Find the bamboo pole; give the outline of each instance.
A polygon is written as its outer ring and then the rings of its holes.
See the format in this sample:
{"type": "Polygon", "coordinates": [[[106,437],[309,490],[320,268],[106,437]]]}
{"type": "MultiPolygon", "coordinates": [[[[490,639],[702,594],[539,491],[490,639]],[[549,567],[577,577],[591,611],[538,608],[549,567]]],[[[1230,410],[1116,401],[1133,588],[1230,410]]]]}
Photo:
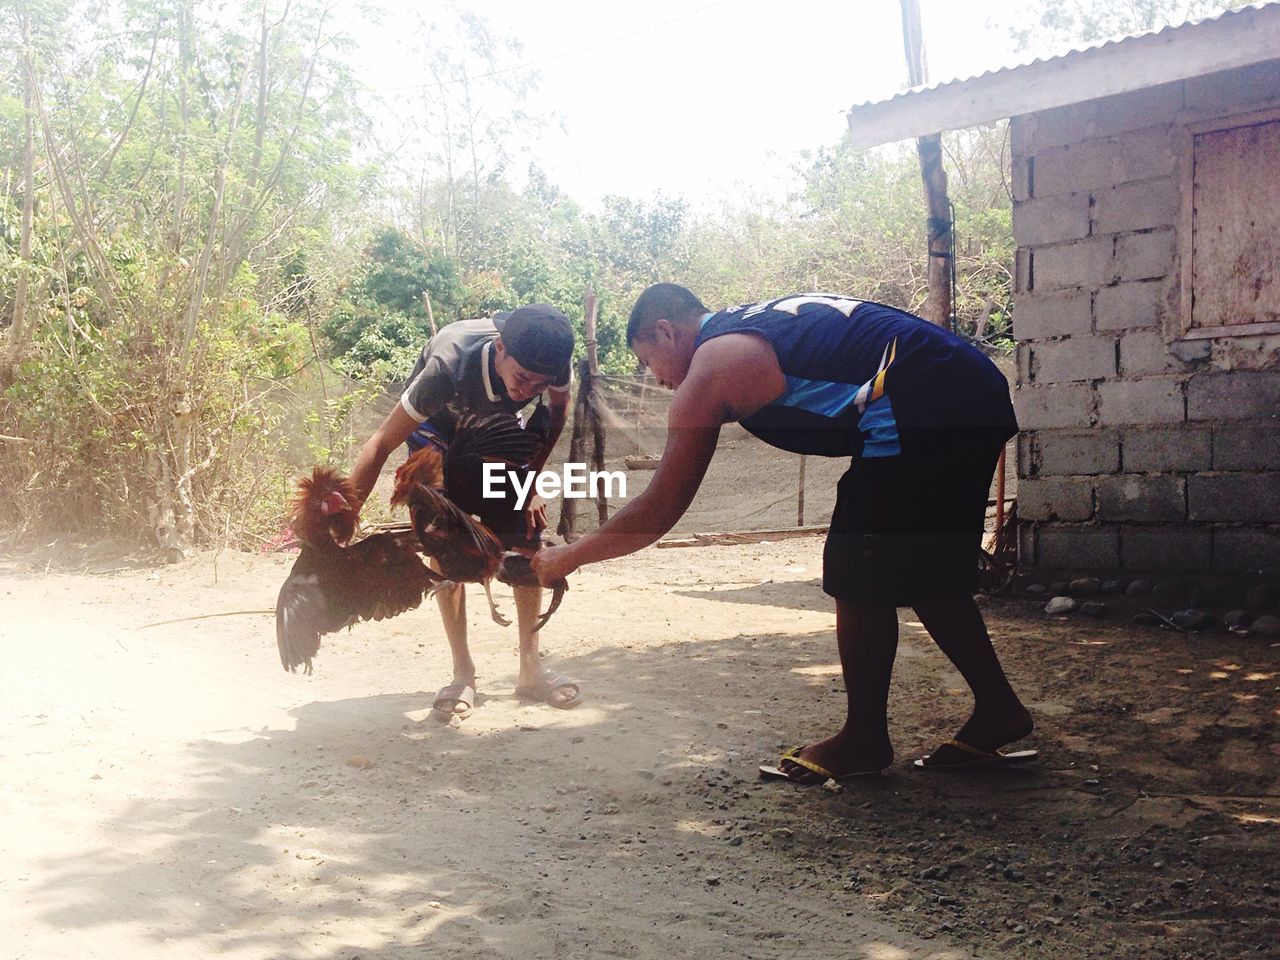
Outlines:
{"type": "Polygon", "coordinates": [[[429,292],[425,288],[422,292],[422,298],[432,337],[433,337],[439,332],[434,318],[429,292]]]}

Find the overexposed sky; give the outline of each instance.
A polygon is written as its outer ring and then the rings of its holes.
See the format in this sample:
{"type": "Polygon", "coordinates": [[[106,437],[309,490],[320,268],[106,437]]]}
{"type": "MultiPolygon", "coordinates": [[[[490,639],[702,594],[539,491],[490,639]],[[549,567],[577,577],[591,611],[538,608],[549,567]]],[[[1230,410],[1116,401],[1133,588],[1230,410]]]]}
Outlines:
{"type": "MultiPolygon", "coordinates": [[[[590,204],[609,192],[642,198],[659,193],[684,196],[696,205],[747,190],[777,193],[788,183],[787,169],[800,151],[836,142],[847,128],[844,113],[853,103],[889,96],[907,86],[898,0],[650,0],[643,4],[585,2],[581,0],[457,0],[457,6],[486,16],[497,33],[519,37],[525,48],[509,65],[529,64],[538,74],[538,89],[527,105],[536,112],[557,114],[562,124],[546,128],[530,152],[556,183],[579,200],[590,204]]],[[[935,81],[974,74],[1017,61],[1005,25],[1017,14],[1014,0],[921,0],[930,80],[935,81]]],[[[356,69],[363,83],[389,100],[392,112],[413,110],[409,87],[423,82],[426,74],[404,43],[419,15],[431,17],[431,8],[405,0],[381,0],[387,14],[376,27],[353,20],[350,25],[360,43],[356,69]]]]}

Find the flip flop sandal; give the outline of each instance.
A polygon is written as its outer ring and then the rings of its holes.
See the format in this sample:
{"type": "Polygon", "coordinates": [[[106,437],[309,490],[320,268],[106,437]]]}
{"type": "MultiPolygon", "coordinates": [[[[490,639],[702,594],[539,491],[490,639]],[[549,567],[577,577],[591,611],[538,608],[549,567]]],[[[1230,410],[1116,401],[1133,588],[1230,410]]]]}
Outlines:
{"type": "Polygon", "coordinates": [[[472,685],[462,681],[454,681],[440,689],[433,703],[431,713],[433,718],[443,723],[448,723],[452,718],[465,719],[472,713],[477,692],[472,685]],[[456,709],[459,704],[464,706],[463,710],[456,709]]]}
{"type": "Polygon", "coordinates": [[[914,767],[921,769],[939,771],[1024,764],[1035,760],[1038,756],[1038,751],[1031,749],[1015,751],[986,751],[972,746],[959,740],[953,739],[943,744],[930,755],[914,761],[914,767]]]}
{"type": "Polygon", "coordinates": [[[863,777],[881,775],[886,768],[878,768],[862,771],[856,771],[839,775],[816,763],[798,756],[804,747],[791,748],[782,755],[777,766],[769,765],[762,765],[758,768],[762,779],[785,780],[802,785],[816,785],[824,783],[828,780],[843,782],[863,777]],[[790,763],[795,766],[789,771],[782,768],[784,763],[790,763]],[[802,768],[797,772],[794,767],[802,768]]]}
{"type": "Polygon", "coordinates": [[[556,709],[572,709],[584,701],[580,685],[562,674],[551,670],[545,670],[541,678],[542,684],[537,687],[516,687],[514,693],[518,698],[542,702],[556,709]],[[552,692],[565,687],[572,687],[576,690],[573,696],[563,701],[553,701],[550,696],[552,692]]]}

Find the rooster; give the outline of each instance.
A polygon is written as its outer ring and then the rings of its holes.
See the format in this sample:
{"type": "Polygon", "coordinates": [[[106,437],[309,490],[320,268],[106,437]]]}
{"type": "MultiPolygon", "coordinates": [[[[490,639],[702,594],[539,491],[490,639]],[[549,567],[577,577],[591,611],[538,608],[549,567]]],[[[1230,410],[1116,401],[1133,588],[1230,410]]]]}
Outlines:
{"type": "MultiPolygon", "coordinates": [[[[500,613],[492,597],[490,582],[496,576],[500,582],[523,586],[539,586],[524,554],[505,550],[495,528],[501,530],[524,520],[515,507],[515,491],[505,483],[503,498],[484,498],[484,464],[497,463],[526,481],[529,463],[540,449],[542,439],[536,431],[523,429],[515,419],[506,415],[467,415],[458,419],[446,456],[431,444],[414,453],[396,472],[392,505],[406,505],[423,553],[435,559],[445,579],[452,583],[479,582],[484,587],[494,621],[505,627],[511,622],[500,613]]],[[[552,586],[553,596],[549,609],[541,616],[534,630],[540,630],[559,606],[568,584],[563,579],[552,586]]]]}
{"type": "Polygon", "coordinates": [[[350,481],[330,468],[318,467],[300,481],[292,504],[291,527],[304,546],[280,591],[276,607],[277,642],[283,669],[292,672],[302,665],[306,674],[312,673],[312,660],[318,652],[321,636],[363,620],[383,620],[419,606],[424,596],[439,580],[418,554],[419,546],[411,530],[385,531],[351,543],[356,530],[355,491],[350,481]]]}

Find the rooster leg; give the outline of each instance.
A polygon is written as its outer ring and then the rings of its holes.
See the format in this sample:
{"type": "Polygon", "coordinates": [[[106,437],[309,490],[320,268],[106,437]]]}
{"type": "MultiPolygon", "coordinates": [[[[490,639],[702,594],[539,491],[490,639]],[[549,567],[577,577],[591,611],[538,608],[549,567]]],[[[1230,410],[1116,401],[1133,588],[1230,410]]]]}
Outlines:
{"type": "Polygon", "coordinates": [[[500,613],[494,600],[491,593],[491,579],[486,579],[482,582],[489,604],[492,618],[494,622],[504,627],[511,626],[511,621],[500,613]]]}
{"type": "Polygon", "coordinates": [[[447,592],[461,585],[455,581],[444,579],[438,579],[428,589],[428,596],[434,597],[442,591],[447,592]]]}

